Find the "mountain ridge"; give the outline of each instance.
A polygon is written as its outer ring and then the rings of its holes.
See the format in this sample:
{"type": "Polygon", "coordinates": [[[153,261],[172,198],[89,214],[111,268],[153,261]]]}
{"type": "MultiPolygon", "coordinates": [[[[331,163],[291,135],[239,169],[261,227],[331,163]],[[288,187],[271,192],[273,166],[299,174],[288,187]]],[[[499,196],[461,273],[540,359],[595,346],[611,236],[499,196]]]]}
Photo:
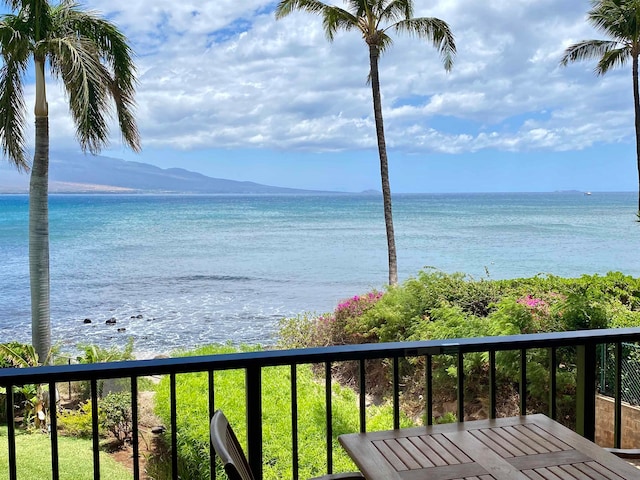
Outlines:
{"type": "MultiPolygon", "coordinates": [[[[111,157],[86,155],[75,153],[52,153],[50,158],[49,181],[49,193],[149,193],[216,194],[337,193],[325,191],[297,189],[260,184],[255,182],[231,180],[212,177],[178,167],[164,169],[144,162],[129,161],[111,157]]],[[[27,193],[29,189],[29,175],[17,172],[15,168],[6,161],[0,164],[0,193],[27,193]]]]}

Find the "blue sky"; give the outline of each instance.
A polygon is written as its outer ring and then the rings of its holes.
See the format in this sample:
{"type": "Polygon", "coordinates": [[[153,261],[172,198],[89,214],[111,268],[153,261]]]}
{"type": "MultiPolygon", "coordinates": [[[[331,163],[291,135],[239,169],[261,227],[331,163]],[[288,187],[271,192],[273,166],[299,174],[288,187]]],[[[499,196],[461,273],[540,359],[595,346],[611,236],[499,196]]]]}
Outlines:
{"type": "MultiPolygon", "coordinates": [[[[596,191],[633,191],[637,189],[630,65],[597,78],[593,61],[559,67],[560,56],[569,44],[585,39],[603,38],[585,22],[590,3],[586,0],[483,0],[415,0],[415,16],[435,16],[448,22],[455,36],[458,51],[453,70],[447,75],[433,46],[414,38],[396,37],[393,47],[382,56],[380,68],[392,190],[396,192],[523,191],[583,190],[596,191]]],[[[163,168],[181,167],[215,177],[300,188],[353,191],[379,188],[379,170],[368,75],[368,51],[357,32],[339,33],[332,45],[326,41],[318,17],[300,12],[277,22],[273,15],[274,2],[261,0],[171,1],[90,0],[83,5],[98,10],[121,27],[136,52],[139,78],[137,115],[144,148],[138,156],[123,148],[116,133],[103,155],[155,164],[163,168]]],[[[64,96],[58,87],[48,87],[52,151],[77,150],[64,96]]],[[[34,94],[31,83],[25,93],[34,94]]]]}

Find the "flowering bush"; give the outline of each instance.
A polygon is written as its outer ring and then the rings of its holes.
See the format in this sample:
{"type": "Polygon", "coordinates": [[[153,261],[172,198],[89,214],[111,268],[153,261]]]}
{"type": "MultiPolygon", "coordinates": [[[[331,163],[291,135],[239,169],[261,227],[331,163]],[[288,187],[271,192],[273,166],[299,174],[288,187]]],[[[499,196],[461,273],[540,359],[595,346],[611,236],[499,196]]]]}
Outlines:
{"type": "Polygon", "coordinates": [[[374,305],[383,296],[382,292],[373,291],[363,295],[357,295],[340,302],[333,313],[324,314],[316,318],[315,322],[314,343],[317,345],[335,345],[361,343],[363,342],[362,336],[354,332],[354,329],[350,328],[352,324],[374,305]]]}
{"type": "Polygon", "coordinates": [[[359,317],[377,303],[382,296],[382,292],[372,291],[365,295],[359,296],[357,295],[339,303],[335,310],[335,317],[337,321],[357,318],[359,317]]]}
{"type": "MultiPolygon", "coordinates": [[[[640,279],[614,272],[604,275],[584,275],[579,278],[566,278],[549,275],[501,280],[476,280],[463,274],[448,274],[426,270],[397,287],[388,289],[383,295],[376,291],[342,300],[332,313],[297,321],[294,329],[289,322],[281,332],[283,345],[327,345],[438,339],[562,331],[590,328],[640,326],[640,279]]],[[[530,349],[527,353],[528,410],[546,411],[549,396],[548,387],[549,356],[546,350],[530,349]]],[[[576,363],[573,349],[558,349],[556,363],[566,366],[557,370],[558,416],[568,422],[575,420],[575,376],[571,366],[576,363]]],[[[488,359],[486,354],[472,355],[464,356],[465,396],[482,400],[488,398],[488,359]]],[[[442,402],[455,400],[457,367],[457,358],[440,354],[433,359],[433,390],[442,396],[442,402]]],[[[520,351],[502,352],[496,359],[496,381],[516,401],[519,393],[512,389],[519,381],[520,351]]],[[[424,358],[401,364],[404,388],[402,398],[407,404],[424,391],[424,358]]],[[[369,374],[371,367],[367,364],[367,393],[378,399],[390,395],[391,374],[388,363],[380,363],[375,374],[369,374]]],[[[349,384],[355,384],[358,372],[352,361],[333,367],[332,374],[349,384]]],[[[507,402],[501,410],[508,415],[518,411],[518,405],[507,402]]]]}
{"type": "Polygon", "coordinates": [[[563,323],[562,315],[564,306],[567,298],[565,295],[554,292],[550,292],[546,294],[543,294],[544,298],[539,298],[529,295],[520,298],[516,301],[521,305],[525,306],[531,315],[531,321],[527,328],[522,328],[522,333],[555,332],[566,330],[567,328],[563,323]]]}
{"type": "Polygon", "coordinates": [[[539,307],[543,307],[547,305],[547,303],[543,300],[538,298],[534,298],[532,295],[528,295],[524,297],[517,300],[517,302],[526,306],[532,309],[535,309],[539,307]]]}

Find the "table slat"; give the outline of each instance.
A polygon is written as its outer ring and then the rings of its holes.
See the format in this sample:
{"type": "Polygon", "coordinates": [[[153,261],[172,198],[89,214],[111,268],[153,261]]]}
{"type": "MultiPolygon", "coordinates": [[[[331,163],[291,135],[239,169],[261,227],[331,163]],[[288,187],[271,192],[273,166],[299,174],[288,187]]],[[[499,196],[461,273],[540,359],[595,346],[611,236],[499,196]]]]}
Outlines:
{"type": "Polygon", "coordinates": [[[513,428],[521,434],[537,444],[545,448],[547,452],[552,452],[570,449],[570,447],[561,443],[564,446],[560,447],[555,443],[546,438],[548,435],[545,436],[541,435],[534,430],[531,425],[515,425],[513,428]]]}
{"type": "Polygon", "coordinates": [[[341,435],[338,439],[368,480],[617,480],[640,479],[640,471],[627,463],[542,414],[518,417],[505,418],[366,433],[341,435]]]}

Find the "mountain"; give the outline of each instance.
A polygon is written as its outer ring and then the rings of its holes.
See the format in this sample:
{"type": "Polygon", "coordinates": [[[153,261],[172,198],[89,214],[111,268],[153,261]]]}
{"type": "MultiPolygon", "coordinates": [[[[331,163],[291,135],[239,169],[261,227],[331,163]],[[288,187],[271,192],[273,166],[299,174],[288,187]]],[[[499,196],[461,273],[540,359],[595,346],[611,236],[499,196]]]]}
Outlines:
{"type": "MultiPolygon", "coordinates": [[[[50,193],[184,193],[207,194],[266,194],[289,193],[311,193],[313,191],[272,186],[250,182],[229,180],[209,177],[198,173],[179,168],[163,169],[149,164],[122,160],[108,157],[77,154],[57,154],[52,152],[50,157],[49,188],[50,193]]],[[[28,193],[29,175],[18,173],[8,162],[0,160],[0,193],[28,193]]]]}

